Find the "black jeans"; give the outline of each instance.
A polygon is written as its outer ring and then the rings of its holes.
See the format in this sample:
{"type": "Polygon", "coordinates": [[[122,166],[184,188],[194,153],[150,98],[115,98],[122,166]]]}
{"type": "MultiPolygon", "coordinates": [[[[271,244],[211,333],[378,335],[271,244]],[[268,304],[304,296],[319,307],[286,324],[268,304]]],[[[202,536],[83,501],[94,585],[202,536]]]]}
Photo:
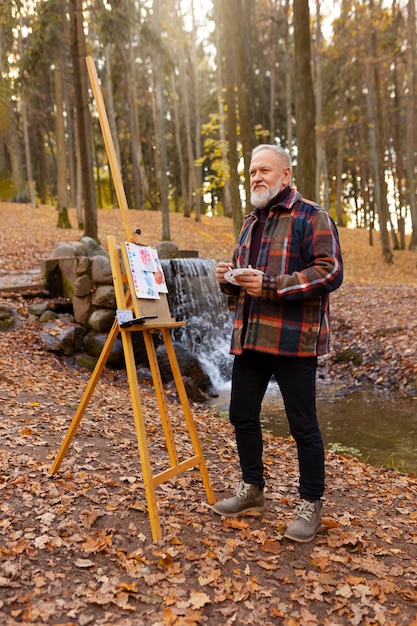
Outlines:
{"type": "Polygon", "coordinates": [[[323,496],[324,488],[324,448],[316,413],[316,379],[317,357],[284,357],[260,353],[253,351],[246,351],[241,355],[234,358],[230,410],[230,421],[234,425],[242,473],[242,479],[247,483],[264,486],[263,465],[262,461],[263,443],[260,421],[261,404],[271,377],[275,377],[282,395],[291,433],[297,445],[300,480],[299,481],[299,492],[302,499],[317,500],[323,496]]]}

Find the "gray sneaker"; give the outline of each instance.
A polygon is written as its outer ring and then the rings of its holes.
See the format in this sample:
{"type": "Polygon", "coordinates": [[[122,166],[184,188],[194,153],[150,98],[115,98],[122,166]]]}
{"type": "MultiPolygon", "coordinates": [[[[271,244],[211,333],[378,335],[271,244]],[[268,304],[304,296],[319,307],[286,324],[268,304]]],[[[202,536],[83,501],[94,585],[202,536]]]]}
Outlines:
{"type": "Polygon", "coordinates": [[[249,512],[258,512],[260,513],[264,511],[264,494],[262,489],[256,485],[246,483],[242,480],[239,484],[233,497],[216,502],[211,508],[215,513],[228,517],[232,517],[249,512]]]}
{"type": "Polygon", "coordinates": [[[283,537],[299,542],[307,542],[315,538],[317,532],[321,525],[322,507],[321,501],[310,502],[306,500],[302,500],[297,512],[297,517],[295,521],[289,525],[283,537]]]}

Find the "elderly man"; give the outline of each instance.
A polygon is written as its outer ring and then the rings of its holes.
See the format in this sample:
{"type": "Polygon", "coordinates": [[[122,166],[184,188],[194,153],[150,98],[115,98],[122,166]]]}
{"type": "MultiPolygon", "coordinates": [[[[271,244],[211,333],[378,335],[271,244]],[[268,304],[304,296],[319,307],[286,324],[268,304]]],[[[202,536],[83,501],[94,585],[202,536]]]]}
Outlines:
{"type": "Polygon", "coordinates": [[[320,527],[324,486],[324,449],[316,413],[316,382],[317,356],[327,352],[329,347],[329,293],[341,285],[343,277],[342,259],[336,226],[326,211],[313,202],[304,199],[291,184],[291,161],[288,152],[275,145],[260,145],[253,150],[250,168],[251,202],[256,208],[247,216],[234,251],[231,263],[219,262],[215,274],[224,294],[237,296],[231,351],[234,356],[230,409],[230,421],[234,426],[242,477],[234,496],[214,504],[211,509],[219,515],[231,516],[264,510],[264,494],[263,441],[260,420],[261,404],[271,377],[275,377],[282,395],[291,433],[297,445],[299,472],[299,494],[301,499],[295,519],[287,528],[284,536],[295,541],[304,542],[312,540],[320,527]]]}

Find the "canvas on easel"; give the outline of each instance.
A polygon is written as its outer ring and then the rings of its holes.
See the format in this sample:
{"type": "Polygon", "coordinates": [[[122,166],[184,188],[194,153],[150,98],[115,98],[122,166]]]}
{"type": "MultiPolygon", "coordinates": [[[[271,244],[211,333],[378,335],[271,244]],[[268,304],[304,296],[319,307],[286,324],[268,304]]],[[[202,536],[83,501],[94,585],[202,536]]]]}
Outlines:
{"type": "Polygon", "coordinates": [[[199,469],[208,502],[212,504],[215,500],[204,458],[172,340],[171,331],[175,328],[183,326],[186,322],[177,322],[171,317],[165,288],[158,273],[162,268],[158,266],[159,260],[154,249],[137,242],[132,234],[127,215],[127,204],[103,100],[93,59],[88,56],[87,64],[118,200],[127,240],[118,246],[113,235],[107,239],[117,306],[117,315],[78,408],[50,471],[51,475],[57,472],[69,447],[107,361],[115,341],[120,334],[122,341],[136,433],[143,476],[150,523],[153,539],[158,540],[162,536],[155,489],[159,485],[193,468],[199,469]],[[132,340],[132,331],[140,331],[143,336],[156,396],[170,465],[164,470],[154,474],[147,440],[147,436],[138,383],[132,340]],[[153,336],[155,332],[159,333],[164,344],[183,412],[193,452],[191,456],[180,462],[161,377],[153,336]]]}

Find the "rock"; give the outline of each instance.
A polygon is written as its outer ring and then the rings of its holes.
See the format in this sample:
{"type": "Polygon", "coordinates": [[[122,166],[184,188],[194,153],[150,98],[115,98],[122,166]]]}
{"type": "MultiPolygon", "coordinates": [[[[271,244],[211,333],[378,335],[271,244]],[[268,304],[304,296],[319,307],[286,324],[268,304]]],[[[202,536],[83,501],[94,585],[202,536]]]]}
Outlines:
{"type": "Polygon", "coordinates": [[[145,367],[141,367],[137,369],[137,372],[138,382],[148,382],[152,383],[153,381],[151,371],[147,368],[145,367]]]}
{"type": "Polygon", "coordinates": [[[97,307],[111,309],[116,310],[116,304],[115,291],[113,286],[107,285],[99,285],[94,292],[92,298],[92,304],[97,307]]]}
{"type": "Polygon", "coordinates": [[[15,325],[15,315],[13,311],[4,305],[0,305],[0,331],[5,331],[12,330],[15,325]]]}
{"type": "Polygon", "coordinates": [[[168,241],[163,241],[158,243],[157,243],[155,247],[158,253],[159,259],[167,259],[190,258],[198,258],[200,253],[196,250],[180,250],[176,244],[172,242],[168,241]]]}
{"type": "Polygon", "coordinates": [[[86,251],[86,255],[89,257],[103,256],[108,258],[108,254],[92,237],[83,236],[80,241],[84,247],[86,251]]]}
{"type": "MultiPolygon", "coordinates": [[[[174,346],[180,370],[183,377],[190,378],[200,391],[206,392],[211,389],[211,381],[209,376],[203,369],[196,356],[187,350],[179,342],[174,342],[174,346]]],[[[156,351],[162,379],[163,383],[167,383],[171,381],[173,377],[167,354],[165,345],[160,345],[156,351]]]]}
{"type": "Polygon", "coordinates": [[[87,321],[91,308],[91,299],[84,297],[80,297],[74,296],[72,299],[73,311],[76,322],[85,325],[87,321]]]}
{"type": "Polygon", "coordinates": [[[69,258],[63,258],[59,260],[59,267],[61,275],[63,292],[63,296],[70,298],[74,297],[74,285],[77,278],[77,273],[78,261],[77,257],[73,257],[69,258]]]}
{"type": "MultiPolygon", "coordinates": [[[[94,284],[91,278],[86,274],[82,274],[75,279],[74,286],[74,296],[83,297],[91,293],[93,288],[94,284]]],[[[78,266],[78,272],[81,270],[78,266]]]]}
{"type": "Polygon", "coordinates": [[[52,252],[49,258],[52,259],[56,259],[70,257],[74,257],[87,256],[87,251],[86,246],[82,243],[78,241],[74,241],[72,242],[60,242],[52,252]]]}
{"type": "Polygon", "coordinates": [[[183,377],[183,380],[188,397],[192,402],[201,403],[208,401],[209,396],[202,391],[190,377],[183,377]]]}
{"type": "Polygon", "coordinates": [[[91,278],[94,283],[113,285],[113,281],[112,270],[111,266],[110,261],[107,257],[103,256],[96,256],[92,261],[91,278]]]}
{"type": "MultiPolygon", "coordinates": [[[[85,353],[97,359],[99,357],[106,342],[108,335],[105,333],[88,333],[83,340],[83,346],[85,353]]],[[[107,363],[116,367],[124,367],[124,357],[123,348],[121,340],[118,337],[113,345],[107,361],[107,363]]]]}
{"type": "Polygon", "coordinates": [[[42,316],[49,308],[49,305],[47,301],[43,301],[41,302],[33,303],[28,307],[28,311],[29,313],[38,317],[42,316]]]}
{"type": "Polygon", "coordinates": [[[97,361],[97,359],[91,356],[84,353],[77,357],[75,361],[79,367],[87,369],[91,371],[93,371],[96,365],[97,361]]]}
{"type": "Polygon", "coordinates": [[[92,264],[92,259],[89,258],[85,256],[83,256],[78,258],[77,269],[76,268],[77,274],[86,274],[90,273],[91,268],[92,264]]]}
{"type": "Polygon", "coordinates": [[[59,318],[59,315],[53,311],[49,310],[46,310],[45,312],[41,314],[38,320],[41,323],[45,323],[49,321],[54,320],[59,318]]]}
{"type": "Polygon", "coordinates": [[[108,309],[98,309],[91,314],[88,320],[88,326],[93,330],[99,332],[106,332],[110,331],[115,319],[115,311],[108,309]]]}
{"type": "Polygon", "coordinates": [[[160,259],[164,259],[175,258],[178,252],[178,247],[175,243],[168,241],[162,241],[157,243],[155,247],[156,250],[160,259]]]}
{"type": "Polygon", "coordinates": [[[87,330],[78,324],[68,323],[62,320],[55,321],[47,322],[44,326],[40,336],[47,350],[62,355],[70,355],[81,350],[83,338],[87,330]]]}

